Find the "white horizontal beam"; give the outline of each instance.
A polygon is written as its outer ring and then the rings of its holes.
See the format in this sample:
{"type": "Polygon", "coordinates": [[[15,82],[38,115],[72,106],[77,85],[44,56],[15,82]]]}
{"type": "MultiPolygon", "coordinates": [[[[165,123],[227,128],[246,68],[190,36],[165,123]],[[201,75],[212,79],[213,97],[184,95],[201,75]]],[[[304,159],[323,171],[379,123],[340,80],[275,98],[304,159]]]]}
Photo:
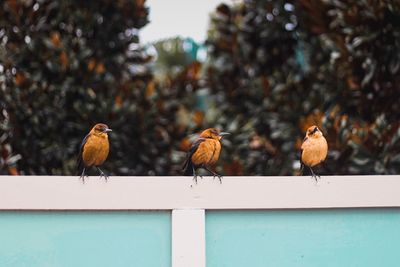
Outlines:
{"type": "Polygon", "coordinates": [[[0,176],[0,210],[161,210],[184,209],[270,209],[325,208],[360,207],[400,207],[400,175],[393,176],[324,176],[317,184],[310,177],[302,176],[262,177],[224,177],[222,185],[211,177],[200,178],[197,185],[192,183],[192,177],[110,177],[108,182],[93,176],[84,184],[77,177],[65,176],[0,176]]]}

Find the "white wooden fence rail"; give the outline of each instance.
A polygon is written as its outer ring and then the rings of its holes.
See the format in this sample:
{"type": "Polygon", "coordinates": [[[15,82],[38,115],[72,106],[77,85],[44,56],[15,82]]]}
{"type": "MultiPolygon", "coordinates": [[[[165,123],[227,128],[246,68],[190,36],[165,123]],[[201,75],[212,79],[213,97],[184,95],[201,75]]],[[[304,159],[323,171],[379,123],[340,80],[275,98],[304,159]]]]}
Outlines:
{"type": "Polygon", "coordinates": [[[191,177],[132,177],[124,176],[112,177],[106,182],[98,177],[91,176],[84,184],[78,177],[68,176],[0,176],[0,210],[162,210],[185,209],[286,209],[309,208],[339,208],[362,207],[400,207],[400,174],[390,176],[323,176],[317,184],[311,177],[303,176],[261,177],[224,177],[222,184],[210,177],[199,179],[198,184],[193,184],[191,177]]]}

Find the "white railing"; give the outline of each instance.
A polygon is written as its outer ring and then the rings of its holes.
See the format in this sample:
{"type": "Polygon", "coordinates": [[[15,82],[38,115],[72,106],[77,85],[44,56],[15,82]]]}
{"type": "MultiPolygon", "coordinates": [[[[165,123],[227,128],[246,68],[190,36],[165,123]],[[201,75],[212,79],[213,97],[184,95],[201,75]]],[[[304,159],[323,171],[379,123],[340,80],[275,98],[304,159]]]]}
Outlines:
{"type": "Polygon", "coordinates": [[[317,183],[310,177],[303,176],[267,177],[224,177],[221,185],[218,180],[211,177],[199,178],[197,186],[190,177],[110,177],[108,183],[97,177],[91,177],[83,184],[79,177],[63,176],[0,176],[0,210],[44,210],[48,211],[65,210],[103,210],[107,211],[118,210],[172,210],[172,267],[205,266],[205,210],[211,209],[216,210],[236,209],[241,210],[268,209],[301,209],[324,208],[355,208],[400,207],[400,174],[390,176],[324,176],[317,183]]]}
{"type": "Polygon", "coordinates": [[[321,178],[317,184],[311,177],[301,176],[263,177],[224,177],[221,185],[218,180],[211,177],[199,178],[196,186],[190,177],[130,177],[126,176],[110,177],[108,182],[93,176],[86,180],[85,185],[78,177],[64,176],[0,176],[0,210],[162,210],[185,209],[253,209],[318,208],[363,207],[400,207],[400,174],[391,176],[326,176],[321,178]]]}

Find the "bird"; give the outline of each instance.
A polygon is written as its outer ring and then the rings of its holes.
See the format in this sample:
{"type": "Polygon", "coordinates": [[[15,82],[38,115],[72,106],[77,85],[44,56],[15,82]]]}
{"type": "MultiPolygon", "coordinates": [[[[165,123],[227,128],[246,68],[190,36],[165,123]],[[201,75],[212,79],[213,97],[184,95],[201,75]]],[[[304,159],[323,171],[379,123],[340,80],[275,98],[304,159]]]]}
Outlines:
{"type": "Polygon", "coordinates": [[[104,177],[106,181],[109,177],[99,168],[104,162],[107,158],[109,153],[109,146],[108,133],[113,131],[106,125],[102,123],[98,123],[92,128],[90,132],[86,135],[81,144],[77,162],[79,172],[82,170],[80,177],[84,183],[86,169],[91,167],[95,167],[100,173],[100,177],[104,177]]]}
{"type": "Polygon", "coordinates": [[[321,176],[315,174],[312,168],[313,167],[319,164],[325,160],[327,156],[328,149],[328,145],[326,140],[322,133],[317,126],[313,125],[307,129],[306,135],[301,146],[301,156],[300,154],[301,172],[306,165],[310,170],[313,178],[317,181],[317,178],[321,176]]]}
{"type": "Polygon", "coordinates": [[[225,136],[231,134],[226,132],[221,132],[215,128],[208,128],[201,133],[199,138],[193,143],[190,149],[187,154],[187,156],[182,168],[184,175],[188,176],[192,176],[197,185],[197,178],[198,176],[196,172],[197,168],[202,168],[206,170],[211,173],[214,177],[218,177],[221,184],[222,182],[222,175],[215,172],[210,169],[217,161],[219,158],[221,150],[221,145],[220,140],[225,136]]]}

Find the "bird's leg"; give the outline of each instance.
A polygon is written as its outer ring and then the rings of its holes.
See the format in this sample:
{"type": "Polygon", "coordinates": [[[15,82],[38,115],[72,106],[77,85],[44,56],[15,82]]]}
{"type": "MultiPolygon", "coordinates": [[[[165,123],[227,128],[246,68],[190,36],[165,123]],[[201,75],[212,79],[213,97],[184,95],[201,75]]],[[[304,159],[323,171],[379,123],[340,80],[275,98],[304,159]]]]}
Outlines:
{"type": "Polygon", "coordinates": [[[82,182],[85,183],[85,176],[88,177],[88,175],[85,175],[85,172],[86,168],[83,168],[82,175],[81,173],[80,179],[82,179],[82,182]]]}
{"type": "Polygon", "coordinates": [[[310,170],[312,175],[312,179],[313,177],[317,183],[318,182],[318,178],[320,178],[320,176],[315,174],[311,167],[309,167],[310,170]]]}
{"type": "Polygon", "coordinates": [[[102,171],[99,167],[96,167],[97,169],[100,173],[100,179],[102,176],[103,178],[104,176],[106,183],[109,177],[109,176],[102,171]]]}
{"type": "Polygon", "coordinates": [[[203,179],[203,176],[197,174],[195,169],[193,167],[194,178],[193,176],[193,180],[197,185],[198,180],[197,182],[197,177],[201,177],[199,178],[203,179]]]}
{"type": "Polygon", "coordinates": [[[218,174],[219,173],[214,172],[206,167],[203,168],[205,169],[212,174],[214,179],[216,178],[214,177],[218,177],[218,178],[220,182],[221,185],[222,183],[222,175],[218,174]]]}

